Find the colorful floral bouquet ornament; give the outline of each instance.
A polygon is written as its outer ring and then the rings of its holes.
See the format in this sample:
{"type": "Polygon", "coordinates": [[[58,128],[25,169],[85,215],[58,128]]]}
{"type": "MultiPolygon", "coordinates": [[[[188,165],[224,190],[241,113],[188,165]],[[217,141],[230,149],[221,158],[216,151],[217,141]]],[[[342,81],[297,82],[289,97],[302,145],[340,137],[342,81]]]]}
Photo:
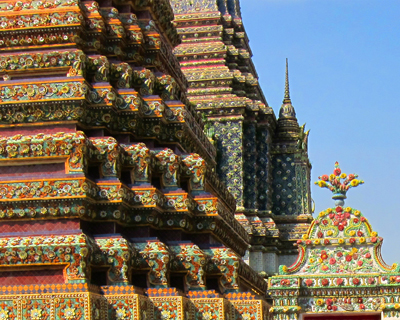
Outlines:
{"type": "Polygon", "coordinates": [[[336,162],[335,167],[332,174],[328,175],[323,175],[317,178],[320,180],[314,183],[323,188],[327,188],[333,192],[333,199],[336,200],[336,206],[344,206],[344,199],[347,199],[346,194],[349,189],[353,187],[357,187],[359,185],[364,183],[364,181],[357,179],[359,175],[355,174],[351,174],[347,175],[346,173],[342,173],[338,162],[336,162]]]}

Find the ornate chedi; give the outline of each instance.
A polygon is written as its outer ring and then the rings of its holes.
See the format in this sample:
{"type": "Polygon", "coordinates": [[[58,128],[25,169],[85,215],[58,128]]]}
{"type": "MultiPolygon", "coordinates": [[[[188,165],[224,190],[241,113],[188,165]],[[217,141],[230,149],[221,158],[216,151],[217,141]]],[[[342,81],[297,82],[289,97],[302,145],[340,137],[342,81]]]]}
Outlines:
{"type": "Polygon", "coordinates": [[[276,132],[272,144],[271,152],[272,164],[272,217],[281,233],[281,237],[283,241],[283,249],[280,250],[279,259],[274,258],[270,263],[290,264],[294,261],[297,255],[291,241],[299,239],[307,231],[312,219],[312,215],[313,210],[311,204],[310,177],[311,165],[308,156],[308,137],[309,131],[305,132],[305,125],[300,127],[296,117],[296,113],[291,101],[289,89],[288,62],[286,59],[286,71],[285,92],[283,102],[279,112],[279,118],[277,122],[276,132]]]}
{"type": "Polygon", "coordinates": [[[310,167],[307,155],[307,133],[297,125],[295,114],[287,121],[281,118],[277,121],[272,109],[268,105],[258,83],[258,77],[251,59],[252,54],[241,17],[239,1],[235,0],[171,0],[178,32],[182,37],[182,43],[174,49],[175,56],[179,59],[184,74],[188,81],[188,98],[205,121],[205,131],[217,150],[217,165],[216,172],[236,199],[236,218],[251,236],[251,246],[249,256],[250,266],[261,272],[273,273],[277,271],[280,255],[282,261],[293,259],[293,242],[305,232],[311,220],[309,177],[310,167]],[[276,173],[282,164],[287,167],[282,175],[276,173]],[[291,119],[296,122],[297,128],[290,124],[291,119]],[[280,185],[278,194],[272,190],[280,185]],[[281,182],[289,177],[290,181],[281,182]],[[292,169],[290,173],[286,175],[288,169],[292,169]],[[288,187],[288,183],[294,186],[288,187]]]}
{"type": "Polygon", "coordinates": [[[307,233],[297,242],[298,250],[298,257],[294,264],[290,266],[280,265],[279,270],[279,275],[271,277],[269,281],[269,293],[273,300],[273,306],[270,310],[274,319],[302,319],[320,315],[319,319],[341,316],[349,319],[358,314],[366,319],[381,319],[381,312],[384,319],[397,318],[400,314],[400,266],[396,264],[389,266],[383,262],[381,255],[382,238],[378,236],[362,213],[355,208],[345,206],[344,201],[348,189],[363,183],[355,174],[347,174],[341,172],[337,162],[332,174],[319,177],[320,181],[316,182],[320,187],[331,189],[335,203],[335,207],[327,209],[321,212],[311,225],[307,233]]]}
{"type": "MultiPolygon", "coordinates": [[[[226,186],[217,174],[217,150],[204,133],[204,122],[187,99],[188,83],[172,50],[181,42],[173,21],[173,13],[169,1],[121,0],[100,2],[76,0],[16,1],[0,2],[0,73],[3,80],[0,84],[0,280],[0,319],[30,319],[35,320],[132,319],[267,319],[267,308],[265,299],[266,281],[242,260],[250,242],[250,235],[235,218],[236,200],[242,208],[244,200],[231,185],[226,186]]],[[[234,105],[233,119],[221,121],[226,127],[244,126],[244,113],[249,112],[255,117],[259,108],[261,120],[274,116],[269,108],[253,103],[251,108],[234,105]]],[[[241,84],[247,82],[248,92],[259,93],[250,74],[245,78],[235,74],[241,84]]],[[[241,145],[243,131],[220,130],[236,134],[240,141],[228,136],[233,145],[241,145]]],[[[239,169],[232,168],[232,174],[243,179],[242,163],[239,169]]],[[[235,162],[237,149],[230,149],[235,162]]],[[[266,144],[267,135],[257,143],[266,144]]],[[[259,126],[250,121],[253,131],[259,126]]],[[[258,127],[267,128],[266,121],[258,127]]]]}

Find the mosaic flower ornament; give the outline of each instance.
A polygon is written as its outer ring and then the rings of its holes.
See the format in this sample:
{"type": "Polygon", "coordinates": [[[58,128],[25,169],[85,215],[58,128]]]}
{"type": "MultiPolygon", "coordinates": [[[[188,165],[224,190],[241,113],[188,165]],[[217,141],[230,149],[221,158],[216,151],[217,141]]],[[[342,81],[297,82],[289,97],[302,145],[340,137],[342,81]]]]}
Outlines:
{"type": "Polygon", "coordinates": [[[357,179],[359,175],[355,174],[351,174],[347,175],[346,173],[342,173],[338,162],[335,162],[335,167],[332,174],[328,175],[323,175],[317,178],[320,180],[314,183],[322,188],[327,188],[333,192],[332,198],[342,203],[337,203],[337,205],[343,205],[343,200],[347,198],[346,194],[349,189],[353,187],[357,187],[359,185],[364,183],[364,181],[357,179]]]}
{"type": "Polygon", "coordinates": [[[298,257],[291,266],[279,265],[279,274],[268,278],[268,292],[274,300],[274,305],[270,309],[273,319],[284,320],[296,320],[300,318],[300,313],[315,313],[319,314],[354,312],[382,312],[391,320],[400,313],[400,303],[398,295],[394,295],[394,287],[398,288],[400,281],[400,264],[387,265],[383,260],[381,254],[382,239],[372,227],[365,216],[357,209],[347,206],[343,206],[347,191],[351,188],[363,183],[355,174],[347,175],[342,173],[336,161],[333,174],[320,177],[316,184],[331,190],[335,201],[335,206],[321,211],[311,224],[308,230],[295,244],[298,248],[298,257]]]}

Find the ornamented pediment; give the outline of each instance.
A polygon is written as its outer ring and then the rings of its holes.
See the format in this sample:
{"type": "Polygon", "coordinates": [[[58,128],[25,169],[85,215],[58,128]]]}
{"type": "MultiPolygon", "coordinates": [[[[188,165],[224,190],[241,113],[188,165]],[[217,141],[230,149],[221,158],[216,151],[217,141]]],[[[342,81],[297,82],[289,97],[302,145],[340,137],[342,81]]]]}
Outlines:
{"type": "Polygon", "coordinates": [[[274,319],[297,319],[299,313],[362,312],[366,311],[375,312],[384,312],[384,316],[398,316],[400,309],[399,297],[400,293],[400,266],[396,263],[390,266],[383,261],[381,254],[382,239],[372,228],[366,217],[358,209],[343,205],[348,190],[363,183],[355,174],[347,174],[341,172],[337,162],[334,171],[330,176],[326,175],[321,176],[316,184],[323,188],[327,188],[332,191],[335,202],[335,207],[324,210],[318,215],[310,226],[308,231],[297,243],[299,254],[295,263],[290,266],[280,265],[279,270],[279,275],[271,277],[269,281],[269,292],[274,300],[274,306],[270,309],[274,314],[274,319]]]}
{"type": "Polygon", "coordinates": [[[295,274],[299,275],[316,274],[321,275],[332,274],[377,273],[393,271],[399,269],[398,265],[388,266],[382,261],[380,253],[383,238],[377,236],[377,232],[373,231],[371,226],[368,221],[359,210],[349,207],[338,206],[334,208],[329,208],[321,212],[311,225],[307,234],[303,235],[303,239],[297,241],[300,254],[295,264],[289,267],[284,266],[280,266],[280,274],[295,274]]]}

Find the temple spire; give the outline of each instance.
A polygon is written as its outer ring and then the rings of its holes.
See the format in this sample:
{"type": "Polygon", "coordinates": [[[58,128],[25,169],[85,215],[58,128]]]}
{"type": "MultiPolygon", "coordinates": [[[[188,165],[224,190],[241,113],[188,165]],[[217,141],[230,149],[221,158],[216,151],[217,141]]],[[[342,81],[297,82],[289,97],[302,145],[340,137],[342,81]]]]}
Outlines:
{"type": "Polygon", "coordinates": [[[285,86],[285,90],[283,103],[291,103],[289,88],[289,84],[288,67],[288,58],[286,58],[286,63],[285,86]]]}
{"type": "MultiPolygon", "coordinates": [[[[285,90],[283,102],[279,113],[279,118],[296,118],[296,114],[291,102],[289,90],[289,85],[288,64],[288,60],[286,57],[286,65],[285,90]]],[[[297,124],[297,119],[296,122],[297,124]]]]}

